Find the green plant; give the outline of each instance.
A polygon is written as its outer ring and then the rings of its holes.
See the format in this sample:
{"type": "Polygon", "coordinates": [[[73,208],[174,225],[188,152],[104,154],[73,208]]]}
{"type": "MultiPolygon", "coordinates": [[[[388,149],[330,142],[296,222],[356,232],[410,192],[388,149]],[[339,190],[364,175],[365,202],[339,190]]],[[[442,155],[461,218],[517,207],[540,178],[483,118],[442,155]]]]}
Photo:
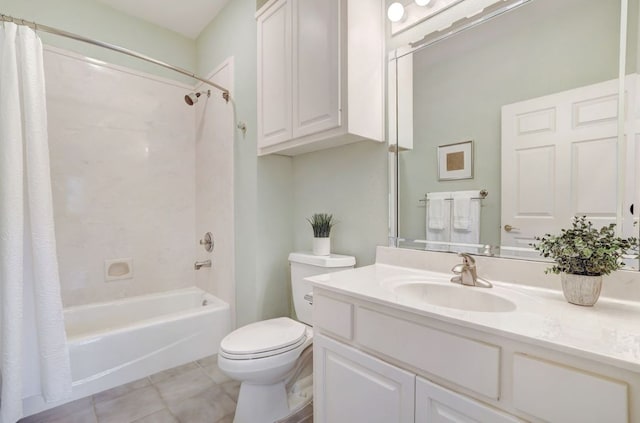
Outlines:
{"type": "Polygon", "coordinates": [[[331,214],[323,213],[317,213],[313,214],[311,218],[307,218],[307,221],[311,224],[314,233],[314,237],[321,238],[326,238],[330,236],[330,232],[335,223],[331,214]]]}
{"type": "Polygon", "coordinates": [[[539,243],[531,244],[535,250],[540,251],[543,257],[551,258],[557,263],[544,271],[546,273],[567,273],[580,275],[595,276],[606,275],[622,267],[621,257],[629,250],[638,246],[638,239],[633,237],[624,239],[615,235],[615,224],[611,224],[598,230],[593,227],[592,223],[583,216],[573,218],[571,229],[562,229],[561,234],[557,235],[546,234],[542,237],[534,237],[539,243]]]}

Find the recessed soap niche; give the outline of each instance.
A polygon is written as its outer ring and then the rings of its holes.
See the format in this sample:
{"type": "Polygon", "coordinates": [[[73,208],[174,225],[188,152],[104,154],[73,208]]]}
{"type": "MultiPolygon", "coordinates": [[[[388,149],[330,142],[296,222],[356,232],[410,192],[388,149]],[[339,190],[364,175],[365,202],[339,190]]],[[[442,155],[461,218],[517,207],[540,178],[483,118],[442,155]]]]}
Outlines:
{"type": "Polygon", "coordinates": [[[109,282],[118,280],[133,279],[133,258],[122,258],[120,259],[110,259],[104,261],[104,274],[105,282],[109,282]]]}

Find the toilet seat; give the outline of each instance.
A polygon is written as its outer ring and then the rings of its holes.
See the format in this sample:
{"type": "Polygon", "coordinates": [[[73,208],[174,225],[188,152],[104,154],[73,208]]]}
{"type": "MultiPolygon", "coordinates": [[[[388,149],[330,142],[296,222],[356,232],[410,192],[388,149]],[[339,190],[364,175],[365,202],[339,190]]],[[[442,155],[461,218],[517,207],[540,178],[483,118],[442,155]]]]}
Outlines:
{"type": "Polygon", "coordinates": [[[220,344],[219,355],[231,360],[248,360],[269,357],[287,352],[298,348],[307,341],[307,326],[290,318],[282,317],[253,323],[240,328],[227,335],[220,344]]]}

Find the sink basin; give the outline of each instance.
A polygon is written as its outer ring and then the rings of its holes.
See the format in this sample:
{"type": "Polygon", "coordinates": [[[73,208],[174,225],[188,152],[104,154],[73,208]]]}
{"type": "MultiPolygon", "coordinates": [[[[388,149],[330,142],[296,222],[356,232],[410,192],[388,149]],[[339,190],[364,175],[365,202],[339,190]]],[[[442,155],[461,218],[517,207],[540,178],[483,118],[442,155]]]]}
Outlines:
{"type": "Polygon", "coordinates": [[[412,282],[396,284],[389,289],[402,298],[421,301],[432,305],[468,311],[483,312],[508,312],[516,310],[516,304],[509,300],[491,293],[484,288],[468,287],[457,285],[450,285],[436,284],[425,281],[423,282],[412,282]]]}

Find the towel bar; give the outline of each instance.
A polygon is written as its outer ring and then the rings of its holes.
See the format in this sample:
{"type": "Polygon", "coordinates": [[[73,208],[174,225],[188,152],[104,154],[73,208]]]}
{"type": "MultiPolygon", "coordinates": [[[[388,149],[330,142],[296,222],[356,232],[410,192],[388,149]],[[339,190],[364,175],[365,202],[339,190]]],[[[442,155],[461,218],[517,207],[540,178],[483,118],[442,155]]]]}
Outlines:
{"type": "MultiPolygon", "coordinates": [[[[485,189],[484,189],[480,191],[480,197],[472,197],[472,199],[475,199],[480,200],[485,199],[488,195],[488,191],[485,189]]],[[[427,200],[427,195],[426,193],[424,198],[419,200],[421,202],[426,202],[427,200]]],[[[451,198],[446,198],[445,201],[450,201],[453,199],[451,198]]]]}

